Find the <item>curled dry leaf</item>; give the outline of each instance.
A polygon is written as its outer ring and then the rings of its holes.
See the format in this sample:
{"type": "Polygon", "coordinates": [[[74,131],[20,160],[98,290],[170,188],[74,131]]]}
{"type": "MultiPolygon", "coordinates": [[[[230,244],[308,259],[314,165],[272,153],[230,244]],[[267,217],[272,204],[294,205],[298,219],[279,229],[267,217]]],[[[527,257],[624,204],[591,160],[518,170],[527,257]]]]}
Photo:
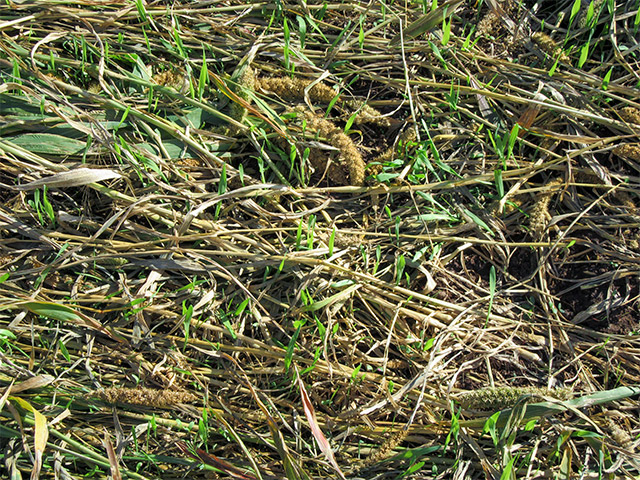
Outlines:
{"type": "Polygon", "coordinates": [[[309,423],[312,433],[319,447],[327,459],[334,468],[340,479],[346,480],[346,478],[342,472],[336,460],[330,445],[319,425],[317,421],[314,408],[304,386],[299,374],[296,369],[297,377],[302,399],[303,406],[306,418],[309,423]]]}
{"type": "Polygon", "coordinates": [[[26,191],[33,190],[45,186],[52,188],[61,188],[81,186],[111,179],[121,178],[122,174],[109,169],[93,169],[84,167],[56,174],[30,182],[26,184],[15,187],[17,190],[26,191]]]}

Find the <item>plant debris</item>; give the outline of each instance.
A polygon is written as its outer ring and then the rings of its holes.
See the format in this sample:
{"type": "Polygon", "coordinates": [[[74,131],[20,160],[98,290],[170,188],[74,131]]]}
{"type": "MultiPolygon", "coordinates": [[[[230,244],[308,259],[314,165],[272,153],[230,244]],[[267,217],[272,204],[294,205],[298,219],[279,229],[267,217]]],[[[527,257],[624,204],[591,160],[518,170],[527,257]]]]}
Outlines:
{"type": "Polygon", "coordinates": [[[640,293],[640,125],[637,5],[627,2],[446,2],[436,3],[200,2],[43,2],[13,1],[0,5],[0,476],[10,478],[227,478],[308,480],[330,478],[563,478],[638,477],[640,293]]]}

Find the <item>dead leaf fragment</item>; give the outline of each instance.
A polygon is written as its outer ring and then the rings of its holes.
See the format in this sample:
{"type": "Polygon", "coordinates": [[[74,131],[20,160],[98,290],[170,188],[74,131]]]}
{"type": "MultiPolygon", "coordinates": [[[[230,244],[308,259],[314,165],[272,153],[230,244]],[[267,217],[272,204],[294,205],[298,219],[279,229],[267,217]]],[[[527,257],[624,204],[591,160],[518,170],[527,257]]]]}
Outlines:
{"type": "Polygon", "coordinates": [[[43,178],[15,187],[15,189],[22,191],[27,191],[36,189],[45,186],[52,188],[63,188],[81,186],[106,180],[112,179],[121,178],[122,174],[109,169],[94,169],[82,167],[77,169],[59,173],[43,178]]]}

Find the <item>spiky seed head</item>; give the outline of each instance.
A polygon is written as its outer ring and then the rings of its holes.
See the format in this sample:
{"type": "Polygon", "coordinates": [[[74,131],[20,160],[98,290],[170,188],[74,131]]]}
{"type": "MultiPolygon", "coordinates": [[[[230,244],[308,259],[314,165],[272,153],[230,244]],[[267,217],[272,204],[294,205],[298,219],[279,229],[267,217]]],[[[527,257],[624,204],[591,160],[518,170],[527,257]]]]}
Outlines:
{"type": "Polygon", "coordinates": [[[640,109],[633,107],[624,107],[618,112],[623,120],[629,123],[640,125],[640,109]]]}
{"type": "Polygon", "coordinates": [[[122,403],[160,408],[164,408],[178,404],[191,402],[196,400],[196,396],[187,392],[175,390],[158,390],[147,388],[127,388],[112,387],[102,390],[95,391],[90,394],[91,397],[98,398],[108,403],[122,403]]]}
{"type": "Polygon", "coordinates": [[[512,407],[524,395],[531,395],[541,397],[549,397],[561,400],[565,400],[570,399],[573,395],[572,389],[566,388],[550,389],[535,387],[498,387],[496,388],[486,388],[465,393],[459,396],[459,400],[464,409],[481,410],[498,410],[512,407]]]}
{"type": "MultiPolygon", "coordinates": [[[[282,77],[265,77],[258,80],[255,86],[264,90],[269,91],[285,101],[304,101],[304,97],[305,89],[311,85],[312,81],[298,78],[282,77]]],[[[313,102],[327,104],[331,102],[337,93],[332,88],[321,82],[318,82],[311,87],[309,91],[309,99],[313,102]]]]}
{"type": "Polygon", "coordinates": [[[617,147],[613,149],[613,153],[621,157],[626,158],[637,161],[640,161],[640,144],[625,144],[617,147]]]}
{"type": "Polygon", "coordinates": [[[542,32],[537,32],[532,35],[532,39],[540,49],[546,53],[550,56],[554,58],[558,58],[561,62],[568,62],[570,59],[552,38],[548,35],[542,32]]]}

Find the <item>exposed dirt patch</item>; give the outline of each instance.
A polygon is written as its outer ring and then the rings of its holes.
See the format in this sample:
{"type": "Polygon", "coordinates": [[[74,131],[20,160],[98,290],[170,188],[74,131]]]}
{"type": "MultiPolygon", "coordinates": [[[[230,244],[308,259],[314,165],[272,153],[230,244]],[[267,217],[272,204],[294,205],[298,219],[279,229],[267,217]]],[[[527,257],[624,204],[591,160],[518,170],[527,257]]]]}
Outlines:
{"type": "Polygon", "coordinates": [[[554,271],[550,273],[548,285],[551,293],[560,299],[560,307],[563,314],[569,321],[574,321],[594,330],[605,333],[628,334],[638,330],[638,304],[628,300],[637,295],[640,287],[637,275],[624,276],[617,274],[616,259],[600,255],[593,250],[579,246],[570,258],[562,258],[559,254],[553,259],[554,271]]]}
{"type": "Polygon", "coordinates": [[[457,257],[448,264],[449,270],[454,273],[467,278],[477,284],[483,286],[487,286],[488,282],[491,263],[477,253],[471,253],[457,257]]]}
{"type": "Polygon", "coordinates": [[[508,273],[518,280],[523,280],[527,278],[535,271],[536,265],[536,256],[531,248],[527,247],[518,247],[509,259],[507,270],[508,273]]]}
{"type": "MultiPolygon", "coordinates": [[[[507,384],[512,387],[527,386],[538,381],[533,377],[526,364],[519,361],[516,357],[510,358],[506,355],[501,358],[493,356],[489,359],[491,374],[496,384],[507,384]]],[[[459,385],[462,389],[474,391],[478,389],[485,388],[489,386],[484,379],[488,378],[489,373],[486,361],[480,361],[474,364],[473,368],[465,372],[460,376],[459,385]]]]}

